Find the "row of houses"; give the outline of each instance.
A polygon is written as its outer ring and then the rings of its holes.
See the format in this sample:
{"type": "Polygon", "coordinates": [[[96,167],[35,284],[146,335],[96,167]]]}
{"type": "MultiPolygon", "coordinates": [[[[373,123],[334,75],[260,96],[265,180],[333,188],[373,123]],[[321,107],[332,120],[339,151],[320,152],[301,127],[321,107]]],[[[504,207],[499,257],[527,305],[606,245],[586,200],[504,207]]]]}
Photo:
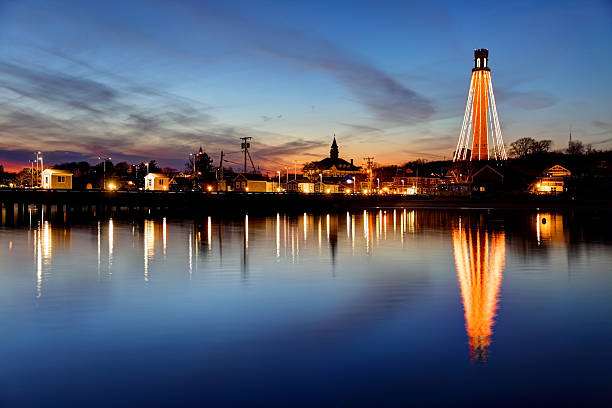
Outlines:
{"type": "MultiPolygon", "coordinates": [[[[347,160],[340,158],[338,145],[334,135],[329,157],[305,165],[301,176],[295,174],[291,180],[288,175],[284,178],[268,177],[259,173],[228,174],[223,179],[204,182],[194,179],[194,176],[181,173],[172,174],[148,173],[144,178],[144,190],[167,191],[203,190],[208,192],[287,193],[353,194],[449,195],[456,196],[492,192],[503,189],[504,177],[498,168],[486,165],[470,174],[460,174],[456,168],[444,173],[425,177],[416,175],[409,169],[402,169],[402,174],[392,174],[354,165],[353,159],[347,160]]],[[[557,194],[566,191],[566,180],[572,173],[558,164],[547,169],[529,186],[528,191],[537,194],[557,194]]],[[[72,174],[64,170],[47,169],[42,172],[42,188],[72,189],[72,174]]],[[[137,189],[133,181],[120,182],[113,181],[105,183],[104,189],[137,189]]]]}
{"type": "MultiPolygon", "coordinates": [[[[493,167],[486,165],[470,176],[463,178],[455,175],[451,172],[444,177],[421,177],[410,175],[398,175],[383,179],[379,178],[373,179],[368,174],[358,173],[342,176],[324,176],[320,172],[317,180],[303,175],[289,179],[280,180],[259,174],[236,174],[222,180],[214,180],[206,184],[205,191],[212,192],[279,193],[358,194],[385,194],[457,196],[502,190],[504,176],[493,167]]],[[[528,191],[535,194],[558,194],[566,191],[566,180],[572,173],[558,164],[547,169],[529,185],[528,191]]],[[[180,190],[179,186],[186,183],[179,183],[180,175],[171,176],[159,173],[149,173],[144,178],[144,189],[152,191],[175,191],[180,190]]],[[[42,172],[42,187],[46,189],[72,189],[72,174],[66,170],[47,169],[42,172]]],[[[127,186],[109,184],[105,187],[110,190],[130,188],[127,186]]]]}

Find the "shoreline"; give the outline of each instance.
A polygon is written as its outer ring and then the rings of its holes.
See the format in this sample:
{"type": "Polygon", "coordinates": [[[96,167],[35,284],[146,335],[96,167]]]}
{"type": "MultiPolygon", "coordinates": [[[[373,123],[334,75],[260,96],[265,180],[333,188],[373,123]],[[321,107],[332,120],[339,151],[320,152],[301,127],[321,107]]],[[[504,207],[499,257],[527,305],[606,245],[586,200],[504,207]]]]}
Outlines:
{"type": "Polygon", "coordinates": [[[44,207],[49,212],[52,207],[63,212],[70,212],[94,211],[100,213],[115,211],[168,213],[170,215],[208,213],[241,213],[310,212],[355,210],[377,208],[481,209],[524,210],[583,210],[612,211],[612,199],[584,199],[559,196],[510,195],[459,197],[433,197],[388,195],[374,196],[329,194],[269,193],[220,193],[188,192],[126,191],[106,191],[90,190],[86,191],[58,190],[13,190],[0,190],[0,201],[4,211],[9,214],[13,212],[23,213],[28,206],[36,206],[40,211],[44,207]]]}

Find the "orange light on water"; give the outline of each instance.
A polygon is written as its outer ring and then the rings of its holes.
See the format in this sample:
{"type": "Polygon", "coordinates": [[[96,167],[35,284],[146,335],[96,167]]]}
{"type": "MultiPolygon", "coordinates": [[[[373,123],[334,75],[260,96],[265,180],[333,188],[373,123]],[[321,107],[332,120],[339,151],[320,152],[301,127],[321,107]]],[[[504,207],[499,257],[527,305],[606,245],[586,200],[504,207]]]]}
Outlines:
{"type": "Polygon", "coordinates": [[[495,322],[498,299],[505,259],[505,236],[503,232],[495,232],[489,233],[483,230],[473,230],[462,228],[461,224],[452,233],[454,255],[465,315],[466,329],[469,339],[471,359],[485,361],[487,358],[488,348],[491,342],[492,328],[495,322]]]}

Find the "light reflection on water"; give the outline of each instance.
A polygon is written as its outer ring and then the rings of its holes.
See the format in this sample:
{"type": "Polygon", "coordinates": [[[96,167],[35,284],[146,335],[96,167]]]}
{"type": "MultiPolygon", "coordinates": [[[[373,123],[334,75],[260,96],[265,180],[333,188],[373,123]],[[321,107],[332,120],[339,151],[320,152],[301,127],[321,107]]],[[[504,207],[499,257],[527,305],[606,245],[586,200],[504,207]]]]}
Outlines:
{"type": "MultiPolygon", "coordinates": [[[[19,388],[28,383],[26,373],[17,362],[34,358],[24,343],[46,351],[50,344],[66,344],[66,350],[54,350],[73,367],[48,384],[48,399],[92,369],[107,367],[89,345],[76,340],[85,338],[103,348],[110,347],[114,361],[129,372],[140,367],[148,369],[142,380],[175,390],[185,378],[170,379],[165,370],[174,369],[190,374],[190,381],[214,381],[216,390],[205,387],[185,397],[190,401],[241,402],[219,390],[231,393],[235,381],[258,377],[258,381],[278,382],[307,401],[346,402],[361,394],[362,401],[403,401],[404,395],[391,386],[399,380],[411,386],[414,400],[433,404],[469,399],[471,387],[464,385],[473,378],[511,395],[516,386],[528,393],[532,383],[511,377],[514,363],[555,379],[554,387],[571,380],[571,374],[560,378],[555,360],[577,351],[570,339],[584,339],[583,325],[588,324],[588,350],[602,352],[612,338],[610,230],[607,217],[588,225],[574,214],[539,212],[519,214],[431,210],[380,209],[355,213],[284,215],[224,219],[208,216],[192,222],[164,218],[128,221],[115,218],[84,225],[55,224],[43,218],[29,228],[0,229],[1,255],[5,261],[0,267],[0,285],[4,298],[0,323],[12,335],[0,351],[16,375],[0,379],[19,388]],[[443,375],[448,398],[430,393],[432,379],[443,375]],[[161,352],[157,356],[133,350],[143,342],[161,352]],[[303,384],[315,373],[321,378],[314,390],[303,384]],[[485,367],[498,375],[488,376],[472,368],[485,367]],[[529,342],[542,344],[538,350],[521,346],[529,342]],[[357,385],[373,381],[371,392],[357,385]],[[167,352],[176,357],[172,363],[161,357],[167,352]],[[79,371],[77,361],[87,362],[85,371],[79,371]],[[368,374],[357,374],[356,367],[367,368],[368,374]],[[215,376],[218,370],[225,372],[222,380],[215,376]]],[[[572,360],[571,370],[587,370],[600,377],[588,388],[599,400],[610,396],[596,385],[610,374],[603,370],[612,360],[608,354],[595,360],[583,351],[582,360],[572,360]]],[[[31,364],[44,371],[54,366],[48,355],[37,354],[31,364]]],[[[270,396],[247,386],[244,393],[260,403],[270,396]]],[[[94,387],[86,385],[80,402],[89,402],[88,395],[106,384],[104,379],[94,387]]],[[[119,371],[118,378],[135,387],[141,382],[119,371]]],[[[118,403],[109,396],[98,395],[99,401],[118,403]]],[[[20,397],[9,392],[6,398],[16,403],[20,397]]]]}

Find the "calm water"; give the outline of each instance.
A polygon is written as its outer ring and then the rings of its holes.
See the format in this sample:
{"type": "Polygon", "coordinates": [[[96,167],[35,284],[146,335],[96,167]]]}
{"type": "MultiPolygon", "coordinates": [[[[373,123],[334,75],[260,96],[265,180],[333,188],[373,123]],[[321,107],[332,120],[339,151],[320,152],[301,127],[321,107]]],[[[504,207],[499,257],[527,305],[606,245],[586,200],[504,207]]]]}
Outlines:
{"type": "Polygon", "coordinates": [[[33,218],[31,224],[0,229],[0,363],[0,406],[305,406],[542,405],[606,406],[612,403],[612,224],[608,216],[568,213],[418,210],[388,210],[353,213],[225,219],[203,217],[199,222],[155,219],[134,222],[114,219],[71,226],[33,218]]]}

